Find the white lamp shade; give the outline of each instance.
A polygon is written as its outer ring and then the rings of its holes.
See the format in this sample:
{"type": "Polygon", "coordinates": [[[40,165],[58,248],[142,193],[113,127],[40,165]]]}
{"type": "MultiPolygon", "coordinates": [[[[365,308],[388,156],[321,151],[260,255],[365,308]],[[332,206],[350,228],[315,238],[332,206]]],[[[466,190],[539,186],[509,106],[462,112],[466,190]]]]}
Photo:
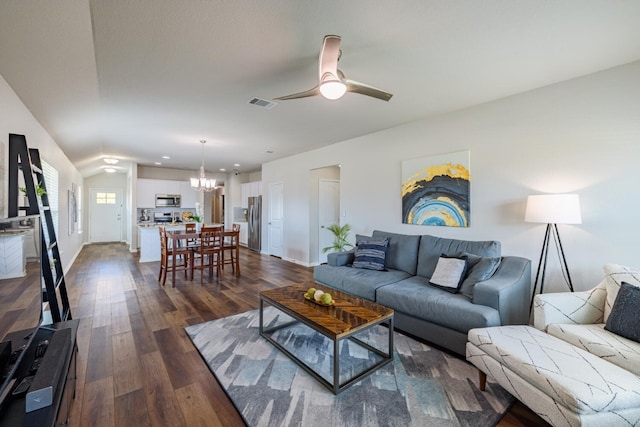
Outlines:
{"type": "Polygon", "coordinates": [[[528,196],[527,200],[525,216],[525,222],[543,223],[552,224],[582,224],[581,217],[579,198],[578,194],[546,194],[542,195],[534,195],[528,196]]]}
{"type": "Polygon", "coordinates": [[[324,98],[331,100],[335,100],[341,98],[345,94],[347,89],[346,85],[342,82],[338,80],[327,80],[320,83],[319,90],[324,98]]]}

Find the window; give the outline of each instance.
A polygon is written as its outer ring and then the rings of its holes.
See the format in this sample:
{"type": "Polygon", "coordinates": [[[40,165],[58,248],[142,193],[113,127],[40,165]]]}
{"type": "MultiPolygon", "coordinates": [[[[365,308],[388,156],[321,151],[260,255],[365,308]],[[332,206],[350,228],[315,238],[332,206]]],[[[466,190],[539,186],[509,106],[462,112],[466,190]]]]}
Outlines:
{"type": "Polygon", "coordinates": [[[96,195],[96,204],[115,204],[116,202],[116,193],[110,192],[97,192],[96,195]]]}
{"type": "Polygon", "coordinates": [[[59,236],[58,218],[59,216],[59,195],[58,189],[59,185],[58,182],[59,178],[58,171],[44,160],[42,160],[42,168],[51,214],[56,236],[59,236]]]}

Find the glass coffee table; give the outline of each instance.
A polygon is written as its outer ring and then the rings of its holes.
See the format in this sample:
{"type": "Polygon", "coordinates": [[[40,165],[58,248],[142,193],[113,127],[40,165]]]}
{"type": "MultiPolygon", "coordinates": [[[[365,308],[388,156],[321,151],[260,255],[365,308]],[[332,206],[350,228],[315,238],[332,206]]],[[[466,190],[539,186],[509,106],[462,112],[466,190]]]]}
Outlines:
{"type": "MultiPolygon", "coordinates": [[[[379,304],[336,290],[311,283],[307,285],[296,285],[260,292],[259,316],[259,328],[260,334],[332,392],[337,394],[393,360],[393,310],[379,304]],[[292,346],[296,339],[296,334],[306,335],[315,331],[325,337],[333,347],[324,363],[311,363],[303,358],[292,346]],[[305,299],[304,294],[310,286],[331,293],[335,303],[330,306],[324,306],[305,299]],[[348,339],[346,347],[348,353],[357,353],[361,355],[357,364],[349,363],[349,354],[342,354],[345,363],[352,365],[348,372],[341,372],[341,344],[348,339]],[[265,305],[270,305],[279,311],[277,318],[265,325],[265,305]],[[365,341],[365,336],[372,336],[372,328],[384,325],[389,327],[376,329],[375,335],[378,339],[365,341]],[[289,328],[299,328],[289,330],[285,339],[278,339],[280,334],[289,328]],[[389,336],[382,339],[385,349],[381,349],[381,332],[389,336]]],[[[319,353],[326,344],[319,343],[319,353]]]]}

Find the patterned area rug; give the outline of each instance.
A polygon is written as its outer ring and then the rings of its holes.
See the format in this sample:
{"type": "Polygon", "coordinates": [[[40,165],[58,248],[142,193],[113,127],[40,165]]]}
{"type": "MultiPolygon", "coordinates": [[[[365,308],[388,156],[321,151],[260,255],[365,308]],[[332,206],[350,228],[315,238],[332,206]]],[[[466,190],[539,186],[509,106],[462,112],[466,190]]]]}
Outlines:
{"type": "MultiPolygon", "coordinates": [[[[476,368],[462,360],[396,332],[394,336],[395,360],[348,388],[336,396],[258,334],[258,310],[252,311],[188,327],[184,329],[249,426],[491,426],[497,423],[514,402],[513,397],[495,383],[487,382],[486,392],[482,392],[477,388],[478,374],[476,368]]],[[[288,349],[317,368],[323,376],[329,377],[332,364],[332,342],[300,323],[278,331],[274,337],[288,349]]],[[[349,340],[344,340],[340,352],[341,364],[346,370],[358,369],[375,359],[373,353],[349,340]]],[[[358,335],[358,338],[384,350],[388,339],[388,328],[377,327],[358,335]]],[[[268,306],[265,310],[265,325],[280,324],[292,320],[288,316],[268,306]]]]}

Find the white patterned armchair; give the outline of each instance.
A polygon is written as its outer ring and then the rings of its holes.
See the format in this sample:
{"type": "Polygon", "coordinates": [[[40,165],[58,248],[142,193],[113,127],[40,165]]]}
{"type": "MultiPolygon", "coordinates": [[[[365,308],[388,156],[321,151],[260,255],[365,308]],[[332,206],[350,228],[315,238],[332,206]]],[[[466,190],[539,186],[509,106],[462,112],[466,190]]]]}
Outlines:
{"type": "Polygon", "coordinates": [[[604,329],[622,282],[626,282],[636,286],[640,286],[640,270],[614,264],[606,264],[604,268],[605,278],[599,285],[590,290],[582,292],[573,292],[555,293],[536,295],[534,299],[534,326],[538,329],[600,357],[633,373],[640,377],[640,343],[631,340],[615,334],[604,329]]]}

